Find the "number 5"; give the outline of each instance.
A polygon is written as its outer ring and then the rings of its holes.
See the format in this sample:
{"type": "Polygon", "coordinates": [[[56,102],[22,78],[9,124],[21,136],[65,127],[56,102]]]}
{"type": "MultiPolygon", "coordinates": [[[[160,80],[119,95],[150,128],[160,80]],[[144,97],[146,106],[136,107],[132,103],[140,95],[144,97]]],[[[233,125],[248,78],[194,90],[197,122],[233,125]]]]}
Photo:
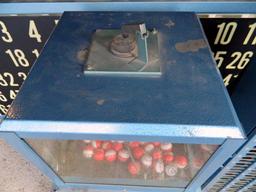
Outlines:
{"type": "Polygon", "coordinates": [[[6,25],[1,21],[0,22],[1,31],[4,35],[5,33],[5,36],[2,36],[3,41],[10,43],[14,41],[13,40],[10,34],[7,29],[6,25]]]}
{"type": "Polygon", "coordinates": [[[215,56],[214,58],[217,64],[217,67],[220,68],[224,60],[223,56],[227,54],[227,52],[225,51],[218,51],[215,56]]]}

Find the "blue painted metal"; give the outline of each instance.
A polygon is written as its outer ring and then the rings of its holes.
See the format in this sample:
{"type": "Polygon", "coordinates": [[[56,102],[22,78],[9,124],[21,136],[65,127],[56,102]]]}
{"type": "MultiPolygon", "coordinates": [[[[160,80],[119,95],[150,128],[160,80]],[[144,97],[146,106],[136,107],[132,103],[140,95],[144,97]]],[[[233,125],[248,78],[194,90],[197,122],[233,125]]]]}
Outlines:
{"type": "Polygon", "coordinates": [[[115,140],[123,140],[132,141],[136,140],[145,141],[171,141],[175,143],[186,143],[190,144],[194,143],[199,144],[216,144],[221,145],[225,140],[225,135],[215,135],[217,132],[228,133],[232,132],[232,129],[227,127],[218,128],[218,129],[212,127],[206,126],[201,128],[198,126],[191,126],[191,128],[195,128],[196,130],[200,130],[193,136],[189,130],[182,130],[186,126],[178,125],[160,125],[156,124],[150,125],[131,124],[107,123],[86,123],[64,122],[42,121],[22,121],[22,125],[18,120],[8,120],[3,122],[3,126],[1,127],[0,131],[11,131],[16,132],[19,137],[24,138],[39,138],[62,139],[67,140],[71,139],[76,140],[90,139],[115,140]],[[160,129],[159,132],[154,132],[147,131],[151,128],[154,129],[154,127],[158,127],[160,129]],[[95,129],[96,126],[99,129],[95,129]]]}
{"type": "Polygon", "coordinates": [[[35,165],[47,176],[53,181],[56,186],[63,186],[64,184],[62,180],[57,175],[39,156],[35,153],[25,141],[20,138],[14,133],[10,133],[6,132],[7,133],[0,133],[0,137],[2,138],[17,151],[23,155],[26,159],[30,161],[35,165]]]}
{"type": "MultiPolygon", "coordinates": [[[[252,175],[253,170],[256,171],[256,160],[254,163],[244,170],[241,174],[225,186],[220,192],[224,192],[228,190],[229,189],[234,189],[238,191],[239,190],[243,188],[243,186],[244,186],[250,183],[256,179],[255,174],[252,175]]],[[[250,163],[249,161],[248,163],[250,163]]]]}
{"type": "Polygon", "coordinates": [[[256,187],[256,179],[250,183],[246,185],[241,189],[240,188],[240,192],[248,192],[255,191],[256,187]]]}
{"type": "Polygon", "coordinates": [[[198,138],[203,138],[205,142],[209,139],[216,139],[223,142],[227,138],[243,139],[244,135],[221,78],[207,45],[204,41],[205,37],[196,16],[191,13],[112,13],[73,12],[64,14],[55,31],[23,86],[21,91],[13,103],[1,128],[2,131],[14,131],[24,136],[28,133],[32,134],[55,133],[56,137],[60,134],[86,134],[93,136],[123,140],[130,139],[142,140],[163,138],[171,140],[177,138],[181,142],[198,139],[197,143],[201,143],[198,138]],[[133,22],[142,20],[146,22],[148,28],[157,28],[161,38],[160,51],[162,74],[160,78],[105,77],[99,76],[84,76],[79,62],[76,58],[77,53],[80,49],[88,48],[90,41],[90,36],[95,29],[106,28],[121,28],[124,22],[133,22]],[[195,40],[203,44],[195,51],[182,51],[187,45],[195,40]],[[104,100],[104,105],[98,105],[97,100],[104,100]],[[97,22],[92,22],[91,18],[97,22]]]}
{"type": "MultiPolygon", "coordinates": [[[[214,165],[223,165],[242,144],[245,138],[244,134],[208,47],[207,43],[201,41],[205,38],[197,18],[193,13],[87,13],[65,13],[37,62],[34,66],[1,126],[0,131],[5,132],[11,131],[23,138],[30,137],[60,139],[102,139],[135,140],[148,141],[152,140],[167,141],[178,143],[199,143],[218,144],[222,145],[188,186],[186,191],[198,191],[201,186],[219,167],[214,165]],[[125,22],[133,22],[138,20],[146,22],[149,28],[157,28],[161,35],[161,43],[162,75],[158,78],[144,78],[84,76],[82,66],[76,58],[77,51],[88,47],[90,43],[90,36],[93,30],[103,28],[119,28],[125,22]],[[204,43],[195,51],[185,50],[191,40],[199,40],[204,43]],[[97,100],[103,100],[104,104],[98,105],[97,100]]],[[[85,184],[63,183],[43,161],[21,140],[13,140],[11,136],[5,138],[19,150],[26,154],[61,187],[83,187],[109,189],[124,189],[124,186],[112,186],[85,184]]],[[[154,191],[155,188],[128,187],[132,190],[139,191],[154,191]]],[[[172,189],[177,192],[185,189],[172,189]]]]}
{"type": "MultiPolygon", "coordinates": [[[[238,179],[240,179],[242,175],[239,175],[242,173],[251,166],[254,162],[255,161],[250,161],[246,162],[247,161],[242,158],[248,156],[248,152],[250,156],[250,150],[254,149],[256,145],[256,135],[254,135],[237,153],[223,168],[205,187],[203,191],[207,192],[211,191],[209,192],[219,191],[224,188],[230,183],[237,178],[238,179]],[[244,164],[244,162],[247,166],[240,166],[240,164],[244,164]]],[[[231,149],[231,147],[228,148],[231,149]]],[[[256,154],[255,157],[256,159],[256,154]]]]}
{"type": "Polygon", "coordinates": [[[249,135],[256,126],[256,120],[255,116],[256,112],[256,91],[255,87],[256,79],[256,66],[255,64],[251,64],[244,73],[234,92],[231,97],[232,100],[236,109],[237,113],[242,124],[247,135],[249,135]]]}
{"type": "Polygon", "coordinates": [[[256,2],[252,1],[213,1],[164,1],[156,2],[152,1],[128,2],[112,1],[114,2],[89,2],[52,2],[44,3],[40,2],[30,3],[0,3],[0,14],[41,14],[58,13],[62,13],[65,11],[184,11],[191,11],[199,13],[225,13],[223,14],[232,13],[256,13],[256,2]]]}
{"type": "Polygon", "coordinates": [[[251,172],[256,172],[256,134],[256,121],[255,117],[256,111],[256,92],[255,85],[256,79],[255,75],[256,71],[256,65],[251,64],[244,73],[234,92],[231,97],[235,107],[240,120],[242,124],[246,134],[250,140],[237,152],[237,155],[217,174],[213,180],[209,182],[204,191],[225,191],[229,190],[238,191],[244,186],[251,182],[251,177],[255,177],[255,175],[251,176],[251,172]]]}
{"type": "Polygon", "coordinates": [[[234,140],[228,139],[213,155],[206,163],[202,169],[192,181],[186,190],[191,192],[195,191],[196,187],[201,188],[201,187],[207,179],[223,165],[227,159],[232,158],[233,155],[244,142],[244,140],[234,140]]]}
{"type": "Polygon", "coordinates": [[[169,188],[143,187],[125,186],[102,185],[88,184],[71,183],[67,183],[63,186],[61,186],[62,189],[69,188],[67,189],[73,188],[77,189],[81,188],[82,189],[95,190],[104,191],[104,192],[109,190],[109,192],[121,192],[119,191],[126,192],[165,192],[184,192],[184,189],[182,188],[169,188]]]}

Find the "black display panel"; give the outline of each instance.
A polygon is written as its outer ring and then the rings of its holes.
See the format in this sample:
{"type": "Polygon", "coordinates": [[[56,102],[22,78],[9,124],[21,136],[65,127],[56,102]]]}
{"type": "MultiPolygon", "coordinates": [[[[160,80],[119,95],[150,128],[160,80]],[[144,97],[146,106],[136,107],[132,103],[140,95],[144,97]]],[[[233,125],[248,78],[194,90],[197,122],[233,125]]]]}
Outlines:
{"type": "MultiPolygon", "coordinates": [[[[9,106],[16,95],[21,85],[25,79],[31,67],[38,57],[40,52],[58,21],[59,16],[0,16],[0,99],[0,114],[5,114],[7,111],[9,106]]],[[[204,29],[218,66],[223,77],[224,82],[231,94],[234,89],[237,81],[245,68],[255,61],[255,53],[254,53],[256,42],[256,19],[250,18],[201,18],[202,25],[204,29]]]]}

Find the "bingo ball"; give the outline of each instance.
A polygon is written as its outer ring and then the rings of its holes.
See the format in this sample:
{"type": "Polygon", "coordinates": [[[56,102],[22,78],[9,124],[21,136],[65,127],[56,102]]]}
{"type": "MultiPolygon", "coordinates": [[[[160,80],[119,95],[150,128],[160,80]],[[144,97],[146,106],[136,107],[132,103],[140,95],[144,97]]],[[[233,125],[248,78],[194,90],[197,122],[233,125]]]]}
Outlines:
{"type": "Polygon", "coordinates": [[[188,161],[186,157],[181,155],[180,156],[176,156],[174,162],[175,160],[175,164],[176,164],[178,168],[182,169],[186,167],[188,165],[188,161]]]}
{"type": "Polygon", "coordinates": [[[212,153],[216,150],[216,146],[214,145],[201,144],[201,149],[203,149],[205,151],[212,153]]]}
{"type": "Polygon", "coordinates": [[[163,173],[165,168],[163,160],[157,160],[154,164],[154,168],[155,172],[159,174],[163,173]]]}
{"type": "Polygon", "coordinates": [[[147,154],[145,154],[141,159],[142,164],[146,167],[148,168],[152,166],[152,162],[153,160],[151,156],[147,154]]]}
{"type": "Polygon", "coordinates": [[[171,176],[169,177],[174,176],[177,174],[178,170],[177,166],[174,165],[174,164],[170,164],[165,167],[165,171],[166,175],[171,176]]]}
{"type": "Polygon", "coordinates": [[[103,149],[96,149],[93,156],[93,159],[97,161],[103,161],[105,156],[105,153],[103,149]]]}
{"type": "Polygon", "coordinates": [[[144,148],[145,152],[150,153],[154,150],[154,145],[151,143],[147,143],[149,144],[146,144],[144,148]]]}
{"type": "Polygon", "coordinates": [[[156,147],[158,147],[162,144],[159,142],[153,142],[153,145],[156,147]]]}
{"type": "Polygon", "coordinates": [[[194,159],[193,160],[193,167],[197,169],[199,169],[203,166],[204,162],[202,159],[196,158],[194,159]]]}
{"type": "Polygon", "coordinates": [[[144,154],[144,149],[140,147],[137,147],[133,149],[133,154],[134,158],[138,160],[141,159],[141,158],[144,154]]]}
{"type": "Polygon", "coordinates": [[[83,156],[88,159],[92,158],[93,154],[94,154],[94,150],[93,146],[89,145],[87,146],[83,149],[83,156]]]}
{"type": "Polygon", "coordinates": [[[118,160],[122,162],[126,162],[129,158],[130,156],[128,151],[124,149],[123,149],[119,151],[118,154],[118,160]]]}
{"type": "Polygon", "coordinates": [[[158,160],[162,158],[162,151],[158,149],[156,150],[154,150],[152,154],[152,156],[154,160],[158,160]]]}
{"type": "Polygon", "coordinates": [[[96,140],[92,141],[92,146],[95,148],[100,148],[102,143],[102,142],[98,140],[94,141],[96,140]]]}
{"type": "Polygon", "coordinates": [[[107,150],[105,153],[105,157],[106,161],[111,162],[115,161],[117,157],[117,152],[115,150],[111,149],[107,150]]]}
{"type": "Polygon", "coordinates": [[[102,143],[102,149],[107,150],[111,149],[112,148],[112,144],[113,143],[109,142],[106,141],[102,143]]]}
{"type": "Polygon", "coordinates": [[[135,148],[140,146],[140,142],[134,141],[135,142],[130,142],[129,145],[131,148],[135,148]]]}
{"type": "Polygon", "coordinates": [[[160,148],[164,151],[171,151],[172,149],[172,143],[164,143],[162,144],[161,144],[160,148]]]}
{"type": "Polygon", "coordinates": [[[134,176],[138,175],[141,169],[141,166],[139,162],[130,162],[128,165],[128,170],[130,174],[134,176]]]}
{"type": "Polygon", "coordinates": [[[112,148],[116,151],[118,152],[119,151],[122,149],[123,149],[123,144],[118,142],[116,142],[112,144],[112,148]]]}
{"type": "Polygon", "coordinates": [[[172,152],[166,152],[165,154],[164,152],[163,158],[165,163],[167,164],[171,163],[174,159],[174,156],[172,152]]]}

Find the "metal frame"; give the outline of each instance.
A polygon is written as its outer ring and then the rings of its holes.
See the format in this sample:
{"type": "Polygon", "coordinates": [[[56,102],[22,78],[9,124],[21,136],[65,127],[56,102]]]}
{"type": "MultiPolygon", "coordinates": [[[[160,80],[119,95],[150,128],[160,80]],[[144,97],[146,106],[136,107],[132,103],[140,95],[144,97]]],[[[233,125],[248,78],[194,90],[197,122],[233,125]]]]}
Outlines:
{"type": "MultiPolygon", "coordinates": [[[[204,192],[210,191],[211,188],[214,188],[214,184],[215,186],[221,178],[227,178],[227,176],[225,174],[229,172],[237,163],[240,163],[241,158],[246,156],[246,155],[256,144],[256,135],[254,135],[242,148],[233,158],[232,160],[228,162],[222,170],[217,174],[215,176],[205,187],[203,190],[204,192]]],[[[246,172],[252,170],[250,169],[256,166],[255,162],[253,163],[252,161],[252,165],[248,164],[248,167],[241,167],[241,169],[237,169],[237,173],[233,171],[235,175],[231,176],[230,175],[229,181],[226,181],[226,182],[222,188],[221,191],[225,191],[225,189],[227,189],[231,186],[237,181],[238,181],[246,175],[246,172]]],[[[248,183],[247,185],[249,186],[250,184],[248,183]]],[[[251,181],[254,182],[256,181],[251,181]]]]}
{"type": "MultiPolygon", "coordinates": [[[[142,191],[140,192],[149,191],[156,191],[156,187],[142,187],[132,186],[110,185],[87,184],[69,183],[65,183],[50,167],[24,140],[14,133],[8,132],[9,133],[4,132],[0,132],[0,137],[2,138],[16,150],[33,163],[47,176],[53,181],[57,188],[79,188],[94,189],[117,190],[142,191]]],[[[164,191],[162,192],[173,190],[171,191],[177,192],[184,191],[184,190],[189,192],[200,191],[201,186],[205,183],[207,179],[220,167],[212,166],[213,164],[222,165],[227,161],[227,159],[232,157],[232,156],[237,150],[245,141],[241,139],[227,139],[212,156],[206,163],[196,176],[194,177],[192,181],[185,189],[181,188],[157,188],[157,191],[164,191]]]]}
{"type": "Polygon", "coordinates": [[[190,11],[200,13],[231,13],[229,14],[236,13],[236,14],[243,13],[256,13],[256,2],[240,1],[225,1],[221,2],[211,1],[204,2],[200,1],[195,2],[187,1],[165,1],[155,2],[150,1],[128,2],[113,1],[111,2],[89,2],[51,2],[17,3],[0,3],[0,14],[35,14],[37,13],[42,14],[61,13],[64,11],[137,11],[141,10],[146,11],[190,11]]]}
{"type": "MultiPolygon", "coordinates": [[[[0,3],[0,14],[50,14],[61,13],[64,11],[134,11],[142,10],[147,11],[194,11],[201,14],[206,13],[228,13],[232,14],[233,13],[239,14],[240,13],[256,13],[256,2],[213,2],[181,2],[177,1],[169,2],[146,2],[85,2],[49,3],[0,3]]],[[[109,185],[80,184],[70,183],[64,183],[58,176],[31,148],[22,138],[30,137],[39,138],[44,138],[71,139],[81,139],[86,137],[87,134],[73,133],[67,138],[67,133],[59,132],[61,133],[47,133],[43,134],[29,132],[25,133],[24,132],[16,133],[0,133],[0,137],[2,137],[19,152],[32,162],[46,175],[56,184],[56,187],[63,188],[86,188],[120,190],[128,189],[130,191],[156,191],[156,189],[157,188],[141,187],[113,186],[109,185]]],[[[204,166],[186,189],[186,191],[200,191],[200,186],[219,168],[211,165],[223,165],[228,160],[227,158],[231,157],[244,142],[244,139],[226,139],[223,138],[211,141],[211,143],[222,144],[221,146],[204,166]]],[[[184,189],[166,188],[161,190],[162,191],[183,191],[184,189]]],[[[184,142],[183,138],[173,138],[175,141],[184,142]]],[[[203,143],[207,143],[208,139],[203,138],[203,143]]],[[[160,191],[158,187],[157,191],[160,191]]]]}

